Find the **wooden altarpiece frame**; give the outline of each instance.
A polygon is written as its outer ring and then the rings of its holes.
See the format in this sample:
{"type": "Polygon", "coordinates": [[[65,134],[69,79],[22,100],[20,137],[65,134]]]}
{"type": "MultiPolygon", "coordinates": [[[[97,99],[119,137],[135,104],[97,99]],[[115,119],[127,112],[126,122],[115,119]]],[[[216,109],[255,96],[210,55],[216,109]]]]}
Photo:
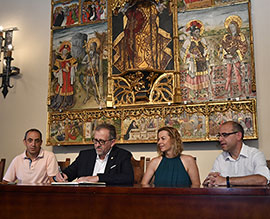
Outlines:
{"type": "Polygon", "coordinates": [[[92,143],[93,131],[99,123],[108,122],[114,124],[117,130],[118,137],[117,142],[126,144],[133,143],[156,143],[156,133],[159,128],[166,125],[176,127],[181,134],[184,142],[203,141],[216,141],[217,127],[225,121],[232,120],[238,121],[245,129],[245,139],[254,139],[258,138],[256,115],[256,90],[253,51],[253,43],[249,1],[236,1],[221,6],[212,0],[210,5],[190,5],[183,8],[180,1],[127,1],[121,0],[109,1],[105,4],[101,1],[91,2],[80,0],[71,1],[52,1],[52,29],[49,83],[47,145],[83,145],[92,143]],[[222,40],[227,33],[226,29],[232,19],[241,22],[242,39],[246,41],[246,48],[239,66],[242,84],[232,71],[230,85],[226,87],[226,67],[229,63],[224,61],[224,44],[222,40]],[[207,64],[206,74],[209,85],[198,90],[198,83],[192,84],[192,80],[199,75],[197,81],[202,80],[201,73],[192,75],[187,57],[194,55],[186,46],[191,38],[191,31],[193,27],[199,29],[201,44],[205,43],[205,52],[201,51],[207,64]],[[63,75],[64,68],[59,71],[62,61],[64,47],[70,56],[68,65],[73,82],[69,84],[71,90],[66,90],[63,99],[59,97],[62,91],[63,76],[59,78],[59,72],[63,75]],[[228,13],[227,20],[219,16],[220,24],[208,24],[205,14],[215,15],[212,9],[228,13]],[[61,23],[56,18],[61,10],[69,11],[61,23]],[[89,15],[92,7],[99,12],[99,16],[89,15]],[[90,63],[89,59],[93,57],[96,51],[99,65],[94,60],[90,63]],[[138,20],[137,26],[131,26],[138,20]],[[97,78],[90,76],[98,74],[97,78]],[[189,86],[188,82],[194,86],[189,86]]]}

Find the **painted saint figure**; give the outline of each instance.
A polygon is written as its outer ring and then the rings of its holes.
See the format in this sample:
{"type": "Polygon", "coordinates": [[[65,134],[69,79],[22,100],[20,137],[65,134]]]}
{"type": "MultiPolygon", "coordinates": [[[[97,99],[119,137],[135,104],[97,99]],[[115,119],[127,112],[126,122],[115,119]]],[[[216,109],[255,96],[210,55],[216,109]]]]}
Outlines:
{"type": "Polygon", "coordinates": [[[242,24],[242,21],[240,17],[235,15],[234,15],[227,17],[224,23],[224,25],[227,29],[228,33],[224,35],[221,45],[220,52],[221,50],[220,57],[224,60],[222,61],[226,64],[227,78],[225,88],[225,90],[229,90],[229,88],[232,76],[232,70],[235,73],[238,87],[238,89],[241,93],[242,89],[241,62],[242,62],[247,51],[247,42],[245,37],[243,33],[241,33],[240,28],[242,24]]]}
{"type": "Polygon", "coordinates": [[[57,86],[56,84],[55,94],[52,98],[50,107],[55,110],[62,109],[67,109],[71,108],[74,104],[74,90],[75,74],[77,66],[77,61],[71,54],[71,43],[67,41],[61,42],[55,62],[52,69],[53,74],[57,80],[57,86]]]}
{"type": "Polygon", "coordinates": [[[134,69],[166,69],[172,57],[172,49],[168,46],[172,39],[170,33],[159,26],[162,22],[159,17],[160,15],[166,7],[163,3],[163,0],[158,2],[149,0],[147,1],[137,0],[133,0],[128,2],[118,11],[123,13],[123,30],[115,39],[113,43],[113,48],[114,52],[113,59],[113,65],[121,72],[128,71],[134,69]]]}
{"type": "Polygon", "coordinates": [[[198,20],[193,20],[188,22],[186,26],[186,31],[190,31],[190,36],[185,41],[180,51],[181,59],[182,57],[183,62],[188,64],[187,76],[186,77],[185,86],[190,89],[190,98],[196,98],[202,96],[210,95],[212,92],[208,91],[209,87],[208,57],[209,56],[208,51],[206,39],[201,36],[204,31],[204,27],[202,22],[198,20]],[[208,95],[207,90],[209,93],[208,95]]]}
{"type": "Polygon", "coordinates": [[[95,100],[96,100],[97,104],[99,104],[101,99],[99,87],[98,87],[100,68],[100,56],[97,50],[99,46],[100,42],[97,38],[93,38],[88,41],[87,49],[86,50],[87,54],[85,56],[82,61],[82,64],[86,64],[87,68],[86,72],[87,72],[86,80],[84,88],[86,91],[86,96],[83,102],[85,104],[90,98],[90,89],[92,88],[95,100]]]}
{"type": "Polygon", "coordinates": [[[138,129],[138,127],[135,120],[132,120],[132,121],[129,126],[127,130],[125,135],[124,136],[124,140],[128,140],[130,137],[130,133],[132,129],[138,129]]]}

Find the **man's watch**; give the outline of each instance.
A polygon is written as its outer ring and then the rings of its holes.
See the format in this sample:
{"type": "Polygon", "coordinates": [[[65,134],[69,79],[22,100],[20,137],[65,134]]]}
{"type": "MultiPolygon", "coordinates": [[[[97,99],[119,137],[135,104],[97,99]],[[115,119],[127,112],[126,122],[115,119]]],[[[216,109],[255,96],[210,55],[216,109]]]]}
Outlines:
{"type": "Polygon", "coordinates": [[[57,182],[56,176],[53,176],[54,183],[55,182],[57,182]]]}
{"type": "Polygon", "coordinates": [[[226,179],[227,188],[231,187],[230,186],[230,183],[229,176],[227,176],[226,179]]]}

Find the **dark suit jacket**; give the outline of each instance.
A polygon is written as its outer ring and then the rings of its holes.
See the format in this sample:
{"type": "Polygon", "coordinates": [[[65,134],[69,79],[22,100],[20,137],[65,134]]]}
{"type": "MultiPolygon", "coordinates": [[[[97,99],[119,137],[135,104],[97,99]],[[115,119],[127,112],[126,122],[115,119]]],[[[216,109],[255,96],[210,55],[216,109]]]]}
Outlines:
{"type": "MultiPolygon", "coordinates": [[[[132,185],[134,179],[133,168],[131,162],[131,153],[123,149],[116,147],[118,146],[113,146],[111,151],[109,155],[104,174],[98,174],[100,182],[105,182],[106,184],[123,185],[123,184],[128,185],[132,185]]],[[[92,176],[96,160],[97,155],[95,149],[85,150],[80,152],[79,155],[74,162],[63,171],[68,177],[68,181],[71,181],[77,178],[84,176],[92,176]]]]}

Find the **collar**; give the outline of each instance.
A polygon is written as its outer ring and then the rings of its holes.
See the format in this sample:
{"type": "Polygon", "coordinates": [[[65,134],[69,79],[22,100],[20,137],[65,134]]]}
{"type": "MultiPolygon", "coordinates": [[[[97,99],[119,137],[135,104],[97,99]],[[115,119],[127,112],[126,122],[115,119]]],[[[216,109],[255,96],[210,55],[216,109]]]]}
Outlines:
{"type": "MultiPolygon", "coordinates": [[[[239,155],[237,159],[236,159],[237,161],[240,157],[240,156],[244,157],[248,157],[248,155],[247,146],[243,143],[242,142],[242,147],[239,155]]],[[[224,156],[225,160],[230,160],[235,161],[231,156],[229,153],[230,152],[224,152],[224,156]]]]}
{"type": "MultiPolygon", "coordinates": [[[[44,156],[44,150],[41,148],[39,153],[37,157],[34,159],[43,158],[44,156]]],[[[31,158],[27,157],[26,152],[26,150],[25,150],[23,155],[23,159],[29,159],[31,158]]]]}
{"type": "Polygon", "coordinates": [[[242,147],[240,152],[240,156],[247,157],[248,157],[248,148],[243,142],[242,147]]]}
{"type": "Polygon", "coordinates": [[[105,156],[104,160],[102,160],[100,159],[98,154],[97,153],[96,160],[104,161],[107,161],[109,156],[112,149],[112,147],[105,156]]]}

